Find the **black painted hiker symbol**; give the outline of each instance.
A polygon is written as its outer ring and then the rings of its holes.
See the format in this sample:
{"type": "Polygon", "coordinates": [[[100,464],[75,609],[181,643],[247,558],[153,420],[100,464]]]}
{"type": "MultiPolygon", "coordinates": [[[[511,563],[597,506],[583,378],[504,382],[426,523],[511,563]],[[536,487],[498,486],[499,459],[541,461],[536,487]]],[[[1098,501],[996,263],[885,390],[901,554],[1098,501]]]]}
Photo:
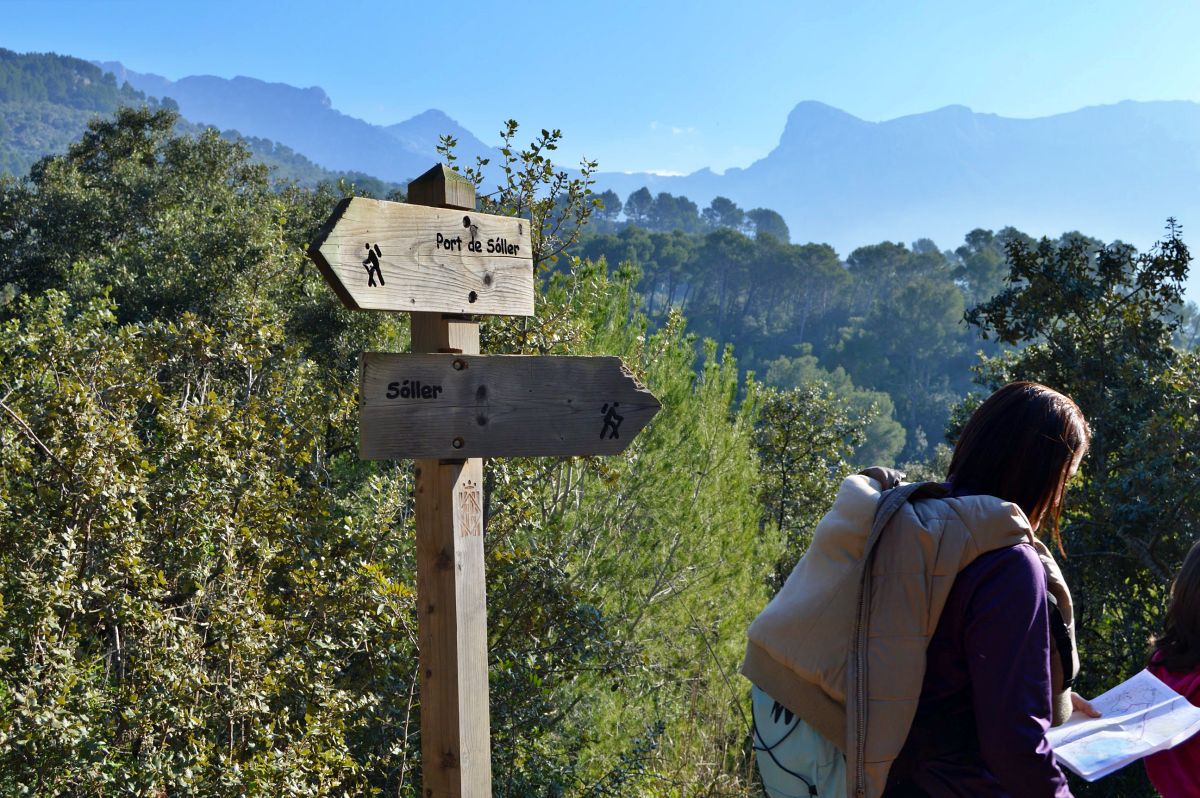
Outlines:
{"type": "Polygon", "coordinates": [[[380,286],[385,285],[381,270],[379,258],[382,254],[378,244],[372,245],[367,242],[366,247],[368,253],[366,259],[361,263],[367,271],[369,280],[368,287],[375,287],[377,278],[380,286]]]}
{"type": "Polygon", "coordinates": [[[605,403],[600,411],[605,414],[603,426],[599,438],[604,439],[607,433],[611,432],[607,437],[611,439],[619,438],[619,427],[624,418],[615,411],[620,402],[614,402],[610,405],[605,403]]]}

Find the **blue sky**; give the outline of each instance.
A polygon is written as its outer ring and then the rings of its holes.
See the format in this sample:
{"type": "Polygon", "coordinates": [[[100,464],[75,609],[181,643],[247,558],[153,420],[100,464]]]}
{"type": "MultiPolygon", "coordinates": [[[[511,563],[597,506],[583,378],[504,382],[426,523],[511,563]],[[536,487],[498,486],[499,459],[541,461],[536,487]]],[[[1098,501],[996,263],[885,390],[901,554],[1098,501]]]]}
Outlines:
{"type": "Polygon", "coordinates": [[[119,60],[131,69],[175,79],[192,74],[240,75],[326,89],[336,109],[378,123],[394,123],[436,106],[488,141],[504,119],[564,130],[564,156],[597,158],[603,170],[679,172],[746,165],[772,149],[793,106],[801,100],[817,99],[869,120],[881,120],[955,104],[1008,116],[1041,116],[1124,99],[1200,99],[1200,2],[1029,1],[844,2],[537,2],[299,2],[0,0],[0,46],[19,51],[53,51],[96,60],[119,60]]]}

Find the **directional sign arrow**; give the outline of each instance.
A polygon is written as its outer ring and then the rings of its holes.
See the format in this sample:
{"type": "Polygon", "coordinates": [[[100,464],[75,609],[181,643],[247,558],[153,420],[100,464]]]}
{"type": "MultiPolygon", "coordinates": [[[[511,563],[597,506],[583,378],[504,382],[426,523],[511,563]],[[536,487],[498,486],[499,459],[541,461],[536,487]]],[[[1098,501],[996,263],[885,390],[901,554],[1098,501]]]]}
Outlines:
{"type": "Polygon", "coordinates": [[[353,197],[341,201],[310,246],[309,253],[339,298],[352,310],[422,311],[490,315],[534,315],[533,263],[529,221],[518,218],[353,197]]]}
{"type": "Polygon", "coordinates": [[[362,356],[360,408],[360,456],[364,459],[428,458],[441,459],[480,457],[603,455],[620,453],[661,408],[659,401],[639,383],[617,357],[529,356],[367,353],[362,356]]]}

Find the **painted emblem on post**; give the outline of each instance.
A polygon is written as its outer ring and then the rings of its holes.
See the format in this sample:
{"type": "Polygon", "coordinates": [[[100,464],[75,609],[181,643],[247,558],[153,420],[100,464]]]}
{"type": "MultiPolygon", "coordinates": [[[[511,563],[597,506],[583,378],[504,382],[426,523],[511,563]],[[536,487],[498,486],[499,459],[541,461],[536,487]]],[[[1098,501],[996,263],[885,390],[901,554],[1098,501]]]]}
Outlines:
{"type": "Polygon", "coordinates": [[[482,511],[481,493],[479,487],[472,480],[468,480],[456,491],[455,503],[458,514],[460,537],[475,537],[481,535],[482,511]]]}

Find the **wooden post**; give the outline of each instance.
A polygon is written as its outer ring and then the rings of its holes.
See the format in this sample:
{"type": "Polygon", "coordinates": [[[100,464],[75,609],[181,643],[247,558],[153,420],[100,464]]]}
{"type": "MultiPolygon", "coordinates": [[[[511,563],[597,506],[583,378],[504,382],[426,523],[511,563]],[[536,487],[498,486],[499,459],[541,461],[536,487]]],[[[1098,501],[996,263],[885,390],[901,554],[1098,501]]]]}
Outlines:
{"type": "MultiPolygon", "coordinates": [[[[423,794],[427,798],[491,798],[491,778],[485,582],[483,540],[482,459],[474,458],[459,460],[416,460],[415,494],[423,794]]],[[[479,354],[479,324],[466,317],[432,312],[411,313],[412,352],[479,354]]],[[[409,203],[474,210],[474,189],[470,182],[439,165],[409,184],[409,203]]]]}

